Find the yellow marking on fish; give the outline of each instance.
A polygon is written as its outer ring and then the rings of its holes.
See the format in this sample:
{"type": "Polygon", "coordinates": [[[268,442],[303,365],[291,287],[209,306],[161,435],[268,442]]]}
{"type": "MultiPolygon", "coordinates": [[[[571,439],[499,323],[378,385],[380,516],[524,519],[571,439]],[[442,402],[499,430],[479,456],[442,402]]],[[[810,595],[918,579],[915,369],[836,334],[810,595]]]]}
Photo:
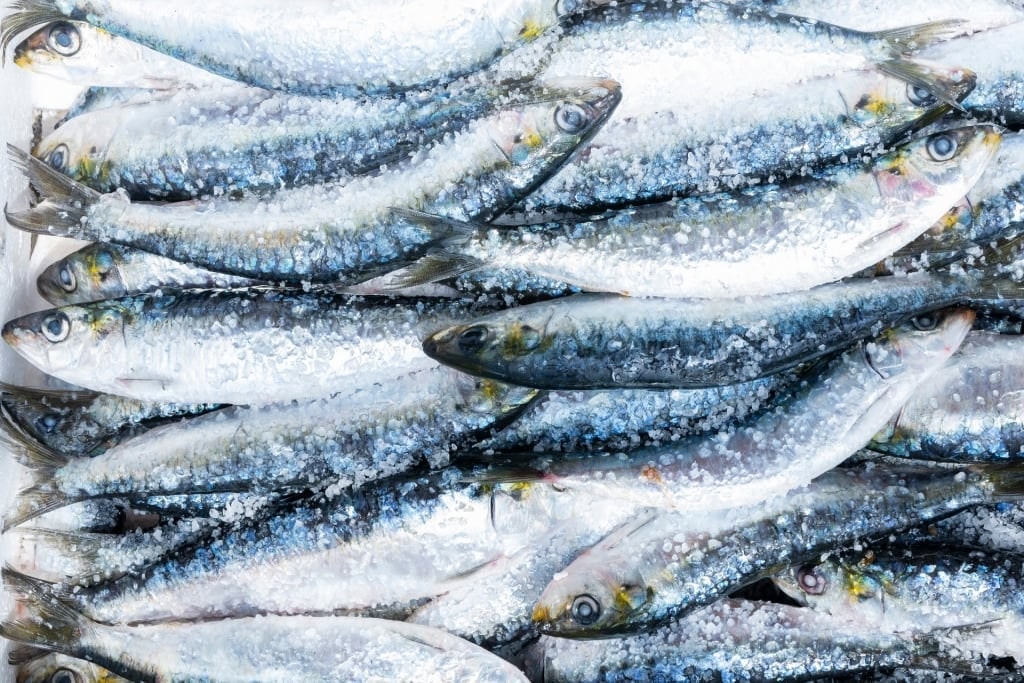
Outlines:
{"type": "Polygon", "coordinates": [[[80,182],[85,182],[91,180],[96,180],[106,184],[110,180],[111,164],[107,161],[103,161],[97,162],[92,156],[86,155],[79,162],[77,168],[77,172],[73,177],[80,182]]]}
{"type": "Polygon", "coordinates": [[[26,51],[25,53],[17,54],[13,61],[16,66],[23,68],[29,68],[33,63],[28,53],[26,51]]]}
{"type": "Polygon", "coordinates": [[[856,108],[864,111],[875,116],[885,116],[894,112],[896,108],[895,102],[873,94],[868,94],[858,101],[856,108]]]}
{"type": "Polygon", "coordinates": [[[535,606],[535,607],[532,613],[532,621],[536,623],[547,623],[550,619],[550,613],[546,606],[539,604],[535,606]]]}
{"type": "Polygon", "coordinates": [[[534,20],[527,20],[520,31],[519,34],[522,39],[527,41],[535,39],[544,33],[546,27],[540,23],[534,20]]]}

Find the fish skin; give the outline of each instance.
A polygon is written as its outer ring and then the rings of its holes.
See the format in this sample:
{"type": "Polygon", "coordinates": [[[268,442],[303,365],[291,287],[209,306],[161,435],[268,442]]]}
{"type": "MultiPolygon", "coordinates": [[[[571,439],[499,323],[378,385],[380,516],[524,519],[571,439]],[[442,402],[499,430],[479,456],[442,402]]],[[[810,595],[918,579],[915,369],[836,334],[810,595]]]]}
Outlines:
{"type": "Polygon", "coordinates": [[[42,297],[55,306],[92,302],[152,292],[163,289],[221,289],[240,288],[269,284],[262,281],[213,272],[147,252],[108,243],[95,243],[79,249],[45,268],[36,279],[37,290],[42,297]]]}
{"type": "Polygon", "coordinates": [[[20,353],[55,376],[95,390],[141,400],[195,403],[206,402],[254,405],[304,398],[320,398],[337,392],[339,387],[355,388],[435,365],[421,352],[419,340],[430,328],[467,318],[475,304],[460,300],[352,297],[325,291],[300,292],[270,288],[252,288],[243,290],[192,290],[141,295],[44,311],[19,318],[4,327],[3,337],[20,353]],[[69,329],[64,342],[48,342],[40,326],[46,321],[69,329]]]}
{"type": "Polygon", "coordinates": [[[1024,387],[1024,374],[1018,361],[1024,348],[1021,337],[975,332],[948,364],[925,382],[919,390],[874,438],[868,447],[879,452],[894,456],[943,462],[1004,462],[1021,460],[1024,446],[1024,405],[1020,402],[1024,387]]]}
{"type": "Polygon", "coordinates": [[[313,403],[292,403],[261,408],[232,407],[189,420],[174,422],[122,442],[92,458],[70,460],[55,469],[48,460],[38,464],[33,485],[23,490],[4,518],[8,528],[53,507],[95,497],[135,499],[182,494],[228,492],[255,494],[279,491],[329,488],[334,494],[426,464],[434,468],[445,466],[460,448],[511,420],[538,395],[538,391],[476,378],[442,367],[434,367],[357,391],[345,392],[313,403]]]}
{"type": "Polygon", "coordinates": [[[773,579],[789,597],[819,612],[861,622],[868,627],[887,633],[913,628],[933,628],[952,627],[968,623],[988,623],[992,637],[986,640],[991,655],[1018,658],[1022,656],[1021,635],[1024,631],[1024,601],[1020,589],[1024,576],[1024,557],[1014,553],[984,552],[956,544],[917,544],[893,547],[874,546],[858,551],[844,551],[789,569],[773,579]]]}
{"type": "Polygon", "coordinates": [[[874,433],[893,416],[923,382],[938,371],[967,335],[975,316],[969,309],[942,310],[929,328],[921,329],[918,322],[887,331],[867,343],[860,343],[771,403],[769,407],[745,421],[735,423],[717,433],[686,438],[656,446],[617,453],[543,455],[530,462],[516,457],[508,466],[532,468],[540,480],[562,490],[589,490],[592,496],[615,500],[624,496],[635,504],[689,511],[708,511],[753,505],[795,490],[840,464],[866,445],[874,433]]]}
{"type": "Polygon", "coordinates": [[[529,648],[526,671],[532,680],[545,683],[633,681],[637,682],[735,680],[755,682],[816,680],[823,677],[862,674],[898,667],[916,667],[966,671],[977,662],[942,649],[943,634],[920,629],[904,634],[882,633],[859,624],[787,605],[731,600],[724,600],[651,632],[628,634],[615,639],[577,640],[544,636],[529,648]]]}
{"type": "Polygon", "coordinates": [[[177,8],[186,14],[169,14],[158,3],[121,0],[19,0],[3,23],[0,44],[4,51],[18,33],[61,18],[83,21],[219,75],[260,87],[319,95],[330,94],[362,95],[402,90],[433,83],[444,83],[484,66],[517,45],[536,38],[571,13],[584,10],[593,3],[555,3],[538,0],[525,0],[482,7],[469,0],[455,0],[424,11],[393,0],[371,4],[349,1],[334,5],[330,12],[321,11],[318,4],[285,8],[265,0],[247,4],[248,20],[227,8],[216,9],[198,2],[177,8]]]}
{"type": "Polygon", "coordinates": [[[512,103],[477,120],[465,130],[379,174],[353,177],[328,184],[281,190],[268,197],[215,197],[202,201],[155,204],[128,201],[123,193],[98,194],[12,146],[8,151],[48,200],[29,210],[4,213],[12,225],[33,232],[115,242],[229,274],[281,282],[327,282],[337,285],[355,284],[411,262],[449,235],[437,234],[394,213],[396,207],[428,211],[459,220],[490,220],[540,183],[600,126],[622,98],[618,83],[607,79],[577,79],[542,86],[537,96],[524,103],[512,103]]]}
{"type": "Polygon", "coordinates": [[[550,582],[534,609],[533,619],[540,632],[563,637],[588,638],[656,627],[686,614],[756,580],[776,573],[781,566],[808,560],[839,545],[849,545],[861,539],[879,539],[901,529],[942,518],[972,506],[1020,496],[1019,470],[997,466],[953,470],[922,467],[890,467],[869,464],[858,468],[831,470],[800,490],[752,508],[742,508],[694,522],[690,512],[660,511],[624,525],[584,553],[550,582]],[[572,607],[576,597],[587,596],[599,606],[596,618],[583,625],[574,618],[572,607]]]}
{"type": "Polygon", "coordinates": [[[524,270],[587,290],[626,293],[633,296],[723,298],[803,290],[850,275],[886,257],[928,229],[972,188],[998,150],[1002,130],[995,126],[967,126],[920,137],[870,161],[834,167],[817,177],[779,186],[754,187],[743,192],[678,200],[615,212],[595,220],[549,223],[512,229],[477,226],[468,241],[433,251],[424,262],[405,267],[409,283],[420,284],[420,277],[444,278],[443,258],[450,253],[459,269],[463,259],[491,267],[524,270]],[[951,145],[954,153],[937,156],[932,151],[937,144],[951,145]]]}
{"type": "Polygon", "coordinates": [[[71,672],[73,683],[129,683],[129,681],[97,665],[78,658],[51,652],[41,651],[37,657],[19,665],[15,677],[16,683],[57,683],[60,679],[55,677],[64,671],[71,672]]]}
{"type": "Polygon", "coordinates": [[[752,380],[834,351],[926,311],[997,296],[1018,297],[1018,286],[996,276],[992,266],[967,275],[916,273],[909,276],[847,281],[825,285],[804,292],[717,300],[679,299],[642,299],[599,294],[577,295],[496,312],[433,333],[422,342],[425,353],[438,361],[480,376],[546,389],[699,388],[752,380]]]}

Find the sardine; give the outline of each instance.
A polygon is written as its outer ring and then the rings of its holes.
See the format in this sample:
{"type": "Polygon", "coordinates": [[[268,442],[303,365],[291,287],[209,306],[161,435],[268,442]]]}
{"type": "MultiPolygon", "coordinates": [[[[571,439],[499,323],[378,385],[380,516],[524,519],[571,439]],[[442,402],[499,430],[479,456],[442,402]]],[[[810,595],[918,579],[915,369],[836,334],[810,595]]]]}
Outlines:
{"type": "Polygon", "coordinates": [[[296,403],[260,408],[232,407],[191,420],[175,422],[122,442],[92,459],[63,459],[55,453],[30,456],[28,464],[35,467],[35,484],[23,490],[5,517],[5,526],[14,526],[61,505],[93,497],[139,498],[177,494],[243,491],[253,493],[305,488],[328,489],[335,493],[408,470],[424,462],[434,468],[448,465],[450,457],[462,447],[511,419],[537,396],[537,391],[480,379],[437,366],[354,392],[346,392],[312,403],[296,403]]]}
{"type": "Polygon", "coordinates": [[[541,182],[601,125],[620,99],[619,84],[607,80],[585,79],[547,89],[530,103],[509,105],[477,121],[461,133],[378,175],[354,177],[331,184],[283,190],[265,198],[230,199],[223,197],[203,201],[154,204],[128,202],[123,193],[100,194],[55,171],[52,157],[47,165],[10,147],[12,154],[29,175],[30,182],[49,198],[34,208],[5,214],[12,225],[35,232],[119,243],[220,272],[270,281],[324,281],[342,285],[359,282],[415,260],[448,234],[436,235],[392,212],[393,207],[423,210],[462,220],[490,220],[541,182]]]}
{"type": "Polygon", "coordinates": [[[846,281],[821,286],[805,292],[716,300],[678,299],[643,299],[596,294],[578,295],[501,311],[434,332],[422,342],[428,356],[468,372],[508,382],[548,389],[645,388],[665,387],[692,388],[723,385],[755,379],[839,349],[919,314],[955,304],[992,300],[995,305],[1004,297],[1015,301],[1024,289],[999,274],[998,264],[966,274],[915,273],[909,276],[846,281]]]}
{"type": "Polygon", "coordinates": [[[978,504],[1020,499],[1024,492],[1021,467],[977,466],[969,469],[893,468],[869,465],[865,467],[833,470],[815,479],[805,488],[756,507],[701,514],[663,510],[622,526],[586,552],[553,578],[535,607],[533,617],[541,632],[566,637],[587,637],[645,629],[665,624],[756,580],[774,574],[780,565],[797,563],[814,558],[832,548],[866,538],[884,538],[892,532],[943,517],[978,504]]]}
{"type": "MultiPolygon", "coordinates": [[[[995,126],[949,129],[915,141],[868,162],[832,168],[821,177],[797,183],[634,208],[591,221],[533,225],[512,230],[450,222],[453,234],[471,234],[465,245],[456,240],[391,276],[407,286],[449,278],[467,270],[484,266],[525,270],[588,290],[625,293],[636,296],[723,298],[803,290],[845,277],[888,256],[928,229],[971,189],[998,149],[1000,134],[995,126]]],[[[448,222],[442,218],[413,213],[427,226],[448,222]]]]}
{"type": "MultiPolygon", "coordinates": [[[[872,341],[854,347],[758,415],[709,436],[696,436],[658,446],[617,453],[545,456],[523,463],[519,457],[507,465],[512,475],[527,479],[532,476],[561,490],[588,490],[592,496],[613,500],[624,497],[639,505],[705,511],[752,505],[795,489],[837,466],[866,445],[880,425],[885,424],[914,393],[918,386],[936,372],[959,346],[971,327],[973,312],[961,309],[933,315],[928,329],[920,330],[920,322],[883,333],[872,341]]],[[[484,476],[502,477],[500,469],[484,476]]]]}
{"type": "MultiPolygon", "coordinates": [[[[256,194],[265,196],[283,188],[320,184],[396,166],[445,136],[456,135],[472,124],[489,126],[502,145],[493,119],[487,124],[478,123],[495,112],[516,109],[515,103],[554,98],[565,95],[517,83],[407,94],[399,97],[367,99],[323,99],[262,90],[236,84],[193,90],[87,111],[65,121],[34,148],[34,155],[78,182],[102,193],[123,189],[133,199],[187,200],[199,196],[256,194]]],[[[470,137],[442,142],[446,156],[472,141],[470,137]]],[[[541,124],[538,132],[546,139],[553,132],[541,124]]]]}
{"type": "Polygon", "coordinates": [[[249,2],[241,14],[236,7],[214,7],[197,2],[170,10],[165,6],[128,0],[107,0],[101,5],[65,0],[18,0],[0,29],[0,50],[5,51],[16,34],[61,19],[82,21],[163,52],[217,74],[260,87],[314,94],[338,93],[355,94],[402,90],[430,83],[443,83],[478,69],[521,44],[537,38],[564,18],[595,5],[606,4],[606,0],[582,1],[519,0],[482,7],[472,0],[455,0],[428,7],[411,7],[403,0],[387,0],[369,3],[348,0],[328,6],[315,2],[285,7],[268,0],[249,2]]]}
{"type": "Polygon", "coordinates": [[[133,680],[201,681],[236,681],[242,679],[266,681],[349,681],[408,680],[445,682],[454,681],[526,681],[524,674],[512,665],[474,645],[436,629],[380,619],[326,616],[267,616],[183,624],[112,626],[95,623],[46,594],[30,593],[21,599],[30,616],[0,623],[0,636],[89,660],[101,661],[117,674],[133,680]]]}
{"type": "Polygon", "coordinates": [[[850,676],[901,667],[982,674],[984,661],[952,647],[959,634],[953,630],[916,628],[900,634],[881,632],[865,625],[787,605],[725,600],[654,631],[601,640],[575,640],[542,636],[526,655],[528,675],[536,682],[553,683],[629,681],[639,683],[670,681],[733,681],[760,682],[824,680],[831,676],[850,676]]]}
{"type": "MultiPolygon", "coordinates": [[[[99,666],[84,660],[39,649],[37,656],[27,661],[16,660],[18,667],[15,679],[16,683],[131,683],[126,679],[122,678],[99,666]]],[[[32,648],[20,651],[24,653],[32,648]]]]}
{"type": "Polygon", "coordinates": [[[435,365],[422,353],[419,340],[428,330],[466,318],[475,306],[467,301],[351,297],[323,291],[301,292],[264,288],[240,290],[189,290],[175,293],[151,294],[59,308],[24,316],[6,324],[2,336],[13,348],[53,376],[97,391],[149,401],[197,403],[206,402],[254,405],[305,398],[317,399],[435,365]]]}
{"type": "Polygon", "coordinates": [[[94,243],[74,252],[45,268],[36,279],[38,294],[55,306],[91,302],[156,291],[164,289],[241,288],[263,284],[266,282],[214,272],[143,251],[108,243],[94,243]]]}

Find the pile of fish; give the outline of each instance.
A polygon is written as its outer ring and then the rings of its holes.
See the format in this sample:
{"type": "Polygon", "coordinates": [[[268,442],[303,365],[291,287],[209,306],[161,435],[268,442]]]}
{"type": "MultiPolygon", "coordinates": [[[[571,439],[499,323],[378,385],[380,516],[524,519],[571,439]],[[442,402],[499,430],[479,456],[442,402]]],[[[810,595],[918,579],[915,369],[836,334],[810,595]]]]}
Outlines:
{"type": "Polygon", "coordinates": [[[54,306],[6,321],[4,342],[52,379],[44,387],[0,386],[1,441],[21,465],[17,496],[4,514],[4,584],[18,604],[0,625],[20,681],[787,681],[884,676],[1011,680],[1024,676],[1024,256],[1024,7],[996,0],[970,5],[907,1],[932,13],[927,21],[848,28],[831,2],[670,0],[245,1],[15,0],[0,26],[0,48],[19,67],[74,82],[83,94],[55,125],[40,127],[32,151],[7,146],[31,192],[4,210],[12,229],[91,242],[41,271],[37,291],[54,306]]]}

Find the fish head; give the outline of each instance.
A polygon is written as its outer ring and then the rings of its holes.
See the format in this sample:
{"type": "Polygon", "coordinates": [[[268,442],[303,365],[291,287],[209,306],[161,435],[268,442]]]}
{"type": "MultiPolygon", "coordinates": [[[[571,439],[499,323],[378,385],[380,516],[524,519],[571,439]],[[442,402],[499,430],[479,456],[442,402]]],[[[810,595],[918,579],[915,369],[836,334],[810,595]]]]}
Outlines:
{"type": "MultiPolygon", "coordinates": [[[[935,196],[953,196],[959,199],[973,187],[997,152],[1001,139],[1001,128],[990,123],[942,130],[917,138],[872,162],[873,172],[881,197],[911,204],[935,196]]],[[[952,199],[946,206],[954,204],[952,199]]]]}
{"type": "Polygon", "coordinates": [[[14,62],[20,67],[68,81],[73,81],[73,76],[69,73],[68,65],[73,64],[83,57],[95,56],[94,47],[87,39],[83,41],[83,31],[90,33],[92,28],[80,22],[58,21],[45,25],[34,32],[17,45],[14,52],[14,62]]]}
{"type": "Polygon", "coordinates": [[[8,322],[3,328],[2,335],[7,344],[35,365],[49,374],[54,374],[79,368],[104,367],[112,349],[123,345],[123,326],[127,311],[115,303],[91,306],[67,306],[26,315],[8,322]]]}
{"type": "Polygon", "coordinates": [[[629,625],[650,600],[650,591],[644,587],[642,580],[623,582],[621,577],[614,576],[596,564],[588,563],[585,569],[578,565],[556,575],[548,585],[534,606],[532,617],[535,627],[543,634],[577,638],[600,637],[606,634],[621,632],[629,629],[629,625]]]}
{"type": "Polygon", "coordinates": [[[614,110],[621,98],[621,88],[617,82],[609,79],[593,78],[568,80],[548,83],[538,89],[529,88],[517,100],[488,119],[488,132],[493,143],[508,166],[507,180],[519,192],[530,191],[567,160],[573,151],[593,136],[614,110]]]}
{"type": "Polygon", "coordinates": [[[32,154],[54,169],[86,185],[94,187],[98,185],[105,186],[110,184],[111,165],[106,159],[109,143],[121,125],[123,110],[113,108],[105,110],[83,113],[66,121],[39,142],[32,154]]]}
{"type": "Polygon", "coordinates": [[[865,359],[869,367],[885,381],[907,372],[918,372],[933,367],[937,367],[958,349],[972,326],[975,315],[970,309],[955,308],[945,310],[924,312],[895,328],[884,333],[863,347],[865,359]]]}
{"type": "Polygon", "coordinates": [[[857,559],[835,556],[830,556],[817,563],[796,566],[774,577],[773,581],[787,595],[802,605],[811,607],[819,611],[835,614],[849,614],[851,609],[869,608],[873,604],[881,607],[887,594],[891,592],[892,578],[879,571],[872,563],[873,554],[869,551],[857,559]]]}
{"type": "Polygon", "coordinates": [[[118,683],[126,680],[92,663],[66,655],[55,653],[45,653],[18,666],[16,677],[17,683],[118,683]]]}
{"type": "MultiPolygon", "coordinates": [[[[895,132],[903,131],[914,124],[940,116],[948,110],[948,106],[937,99],[929,90],[893,75],[876,70],[850,73],[837,80],[839,87],[839,96],[846,103],[849,119],[860,128],[876,129],[895,132]]],[[[961,101],[974,89],[977,79],[976,74],[968,68],[933,64],[919,65],[926,69],[925,79],[935,84],[945,93],[948,100],[961,101]]]]}
{"type": "Polygon", "coordinates": [[[423,343],[423,349],[426,354],[437,361],[475,375],[503,381],[518,382],[523,376],[522,364],[529,361],[534,352],[542,352],[550,347],[552,338],[543,327],[515,316],[503,316],[499,314],[482,318],[470,323],[456,325],[437,331],[426,338],[423,343]]]}
{"type": "Polygon", "coordinates": [[[73,253],[49,266],[41,272],[37,279],[37,289],[42,297],[56,305],[102,300],[124,296],[127,292],[118,267],[118,255],[114,250],[103,244],[96,244],[73,253]]]}

